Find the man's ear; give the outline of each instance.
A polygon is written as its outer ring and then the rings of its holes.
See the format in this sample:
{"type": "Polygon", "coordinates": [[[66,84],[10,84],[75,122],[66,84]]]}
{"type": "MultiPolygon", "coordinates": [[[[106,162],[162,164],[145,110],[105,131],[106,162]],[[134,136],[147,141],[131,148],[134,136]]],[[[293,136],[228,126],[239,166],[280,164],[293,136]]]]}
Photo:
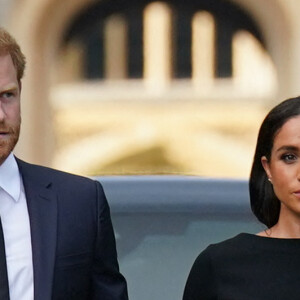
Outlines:
{"type": "Polygon", "coordinates": [[[268,178],[271,179],[272,179],[271,173],[270,171],[270,167],[268,159],[267,160],[266,156],[262,156],[261,158],[261,162],[264,169],[266,173],[268,178]]]}

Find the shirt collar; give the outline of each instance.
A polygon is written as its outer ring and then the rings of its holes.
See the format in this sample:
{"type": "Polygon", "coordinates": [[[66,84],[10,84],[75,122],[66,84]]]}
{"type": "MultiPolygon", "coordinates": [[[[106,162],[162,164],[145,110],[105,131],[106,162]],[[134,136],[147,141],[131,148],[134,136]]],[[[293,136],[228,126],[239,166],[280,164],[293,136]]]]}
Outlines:
{"type": "Polygon", "coordinates": [[[21,182],[20,175],[17,163],[13,153],[10,153],[10,154],[7,158],[0,166],[0,187],[5,191],[13,198],[15,202],[18,202],[20,196],[21,190],[21,182]]]}

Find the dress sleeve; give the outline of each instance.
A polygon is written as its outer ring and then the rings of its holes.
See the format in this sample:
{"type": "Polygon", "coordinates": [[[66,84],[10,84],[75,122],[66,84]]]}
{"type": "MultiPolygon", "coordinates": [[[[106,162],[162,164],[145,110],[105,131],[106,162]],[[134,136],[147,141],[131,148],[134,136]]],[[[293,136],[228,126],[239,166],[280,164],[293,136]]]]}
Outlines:
{"type": "Polygon", "coordinates": [[[210,251],[210,246],[204,250],[197,258],[194,263],[192,267],[186,283],[185,289],[184,291],[183,300],[217,300],[217,287],[215,281],[211,260],[210,251]]]}

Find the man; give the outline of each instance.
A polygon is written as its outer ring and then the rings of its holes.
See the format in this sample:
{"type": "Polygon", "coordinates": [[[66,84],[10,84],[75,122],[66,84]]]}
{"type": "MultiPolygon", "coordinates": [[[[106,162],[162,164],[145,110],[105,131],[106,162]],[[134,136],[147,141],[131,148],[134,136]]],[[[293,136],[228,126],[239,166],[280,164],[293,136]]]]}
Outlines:
{"type": "MultiPolygon", "coordinates": [[[[0,27],[0,213],[4,238],[10,300],[48,300],[52,299],[71,300],[128,300],[126,283],[124,277],[119,273],[114,235],[110,217],[109,208],[101,185],[97,182],[89,179],[26,163],[14,157],[12,153],[19,137],[21,119],[20,114],[20,104],[21,82],[25,66],[25,59],[18,45],[8,32],[0,27]]],[[[0,278],[6,271],[0,270],[0,278]]]]}

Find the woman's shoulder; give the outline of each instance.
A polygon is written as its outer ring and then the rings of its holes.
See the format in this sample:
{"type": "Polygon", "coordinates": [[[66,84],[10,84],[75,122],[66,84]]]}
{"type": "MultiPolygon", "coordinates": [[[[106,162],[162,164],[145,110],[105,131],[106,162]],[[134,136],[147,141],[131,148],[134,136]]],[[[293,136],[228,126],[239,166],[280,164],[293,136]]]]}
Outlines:
{"type": "Polygon", "coordinates": [[[259,239],[256,238],[257,236],[253,234],[245,233],[241,233],[233,237],[217,243],[211,244],[207,247],[207,251],[220,251],[238,249],[236,248],[241,249],[245,246],[254,245],[258,243],[259,243],[259,239]]]}
{"type": "Polygon", "coordinates": [[[229,251],[234,248],[239,247],[241,243],[245,243],[243,241],[243,234],[239,234],[235,236],[222,241],[210,244],[200,253],[200,255],[203,253],[207,256],[215,255],[220,252],[229,251]]]}
{"type": "Polygon", "coordinates": [[[283,253],[300,252],[300,239],[287,239],[273,238],[247,233],[242,233],[221,242],[209,245],[204,251],[214,258],[222,257],[223,259],[225,256],[230,257],[236,257],[241,255],[243,256],[256,254],[254,255],[262,254],[278,252],[283,253]]]}
{"type": "Polygon", "coordinates": [[[219,274],[220,270],[228,269],[232,264],[235,265],[240,258],[244,258],[246,253],[245,250],[249,248],[249,245],[252,235],[248,234],[241,233],[233,237],[220,242],[219,243],[211,244],[198,255],[192,267],[189,278],[190,278],[190,282],[195,280],[196,281],[205,282],[204,286],[214,284],[215,279],[217,274],[219,274]]]}
{"type": "Polygon", "coordinates": [[[211,244],[201,252],[197,257],[194,263],[193,269],[198,271],[203,270],[210,270],[213,274],[217,270],[219,270],[222,265],[223,269],[228,267],[229,268],[236,265],[244,265],[248,260],[253,262],[253,258],[258,256],[265,255],[265,250],[260,244],[262,238],[253,234],[245,233],[241,233],[233,237],[217,243],[211,244]]]}

